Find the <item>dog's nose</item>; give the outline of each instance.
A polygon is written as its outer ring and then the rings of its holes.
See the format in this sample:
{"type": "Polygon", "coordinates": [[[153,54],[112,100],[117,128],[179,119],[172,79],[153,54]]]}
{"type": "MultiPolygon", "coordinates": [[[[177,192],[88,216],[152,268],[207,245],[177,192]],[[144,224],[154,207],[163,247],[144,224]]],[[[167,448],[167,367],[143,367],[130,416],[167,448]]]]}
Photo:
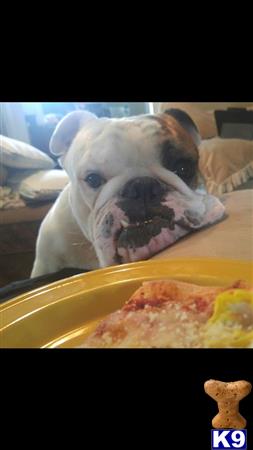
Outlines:
{"type": "Polygon", "coordinates": [[[161,197],[164,192],[163,187],[160,182],[155,179],[151,177],[138,177],[127,182],[121,192],[121,195],[123,198],[141,200],[147,202],[161,197]]]}

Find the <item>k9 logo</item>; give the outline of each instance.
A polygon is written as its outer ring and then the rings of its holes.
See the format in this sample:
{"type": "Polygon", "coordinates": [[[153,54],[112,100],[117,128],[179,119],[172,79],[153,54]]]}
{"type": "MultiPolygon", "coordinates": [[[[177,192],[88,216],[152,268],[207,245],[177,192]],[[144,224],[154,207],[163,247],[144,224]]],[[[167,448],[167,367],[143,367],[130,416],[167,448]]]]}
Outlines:
{"type": "Polygon", "coordinates": [[[212,436],[212,450],[223,449],[236,449],[247,450],[247,431],[245,430],[223,430],[219,429],[221,430],[211,430],[212,436]]]}

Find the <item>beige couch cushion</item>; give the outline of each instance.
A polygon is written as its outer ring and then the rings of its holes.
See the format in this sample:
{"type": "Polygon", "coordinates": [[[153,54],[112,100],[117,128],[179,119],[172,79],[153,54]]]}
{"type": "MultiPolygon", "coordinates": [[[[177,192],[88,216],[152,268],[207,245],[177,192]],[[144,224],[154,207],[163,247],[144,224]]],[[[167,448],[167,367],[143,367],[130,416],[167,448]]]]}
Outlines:
{"type": "Polygon", "coordinates": [[[245,190],[243,191],[238,191],[223,195],[221,198],[224,203],[226,208],[227,218],[217,224],[184,237],[171,247],[153,257],[153,259],[190,258],[199,257],[222,258],[228,258],[232,259],[253,261],[253,190],[245,190]]]}
{"type": "Polygon", "coordinates": [[[247,182],[251,178],[253,178],[253,141],[242,140],[238,139],[228,139],[215,138],[208,140],[203,140],[199,148],[200,156],[200,162],[199,164],[200,170],[205,180],[208,192],[216,195],[220,195],[226,192],[230,192],[247,182]]]}

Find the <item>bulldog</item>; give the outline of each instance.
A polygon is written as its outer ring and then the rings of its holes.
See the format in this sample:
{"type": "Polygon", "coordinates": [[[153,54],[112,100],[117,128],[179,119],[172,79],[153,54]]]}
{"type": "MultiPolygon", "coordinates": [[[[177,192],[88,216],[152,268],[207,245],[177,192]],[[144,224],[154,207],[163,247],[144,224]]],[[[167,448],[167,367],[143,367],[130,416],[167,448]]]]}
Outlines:
{"type": "Polygon", "coordinates": [[[224,207],[218,199],[199,189],[201,179],[198,168],[198,147],[200,140],[198,129],[190,117],[182,110],[172,109],[162,114],[141,116],[119,119],[98,118],[89,112],[77,111],[68,114],[57,126],[50,142],[51,152],[59,157],[62,167],[67,171],[70,181],[57,200],[41,224],[36,247],[36,256],[31,277],[35,277],[54,272],[68,267],[84,269],[92,269],[147,259],[169,246],[188,233],[219,221],[224,215],[224,207]]]}

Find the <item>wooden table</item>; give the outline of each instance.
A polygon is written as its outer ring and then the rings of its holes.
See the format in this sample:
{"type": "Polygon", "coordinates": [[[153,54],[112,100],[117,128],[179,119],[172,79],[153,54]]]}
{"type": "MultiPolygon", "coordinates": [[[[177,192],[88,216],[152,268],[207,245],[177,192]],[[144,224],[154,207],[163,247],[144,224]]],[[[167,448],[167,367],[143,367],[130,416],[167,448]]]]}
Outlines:
{"type": "Polygon", "coordinates": [[[0,287],[12,282],[24,279],[30,276],[35,255],[35,246],[39,228],[42,221],[53,204],[49,202],[35,206],[28,206],[19,208],[0,211],[0,287]]]}

